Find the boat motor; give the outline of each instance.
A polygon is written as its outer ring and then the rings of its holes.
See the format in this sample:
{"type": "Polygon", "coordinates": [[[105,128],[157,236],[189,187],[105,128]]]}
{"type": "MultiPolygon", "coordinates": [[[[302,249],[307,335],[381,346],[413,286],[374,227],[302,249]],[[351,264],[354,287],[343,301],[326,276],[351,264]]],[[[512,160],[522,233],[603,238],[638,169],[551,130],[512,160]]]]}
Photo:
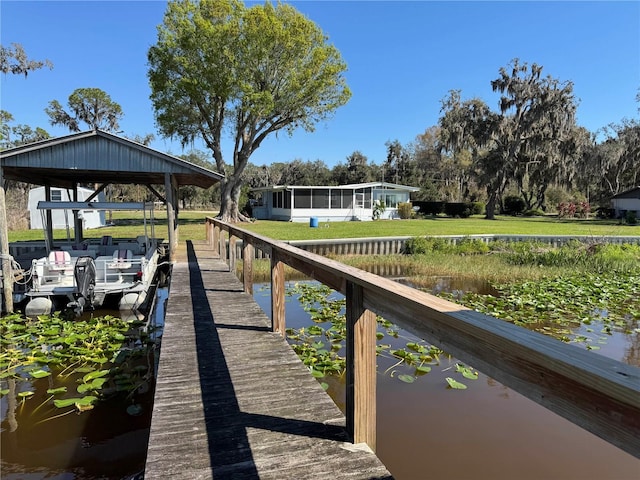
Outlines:
{"type": "Polygon", "coordinates": [[[83,256],[78,258],[74,270],[74,275],[77,288],[74,294],[74,301],[67,304],[67,307],[73,309],[77,315],[81,315],[84,309],[84,306],[88,304],[93,309],[94,291],[96,276],[96,270],[95,263],[92,257],[88,256],[83,256]]]}

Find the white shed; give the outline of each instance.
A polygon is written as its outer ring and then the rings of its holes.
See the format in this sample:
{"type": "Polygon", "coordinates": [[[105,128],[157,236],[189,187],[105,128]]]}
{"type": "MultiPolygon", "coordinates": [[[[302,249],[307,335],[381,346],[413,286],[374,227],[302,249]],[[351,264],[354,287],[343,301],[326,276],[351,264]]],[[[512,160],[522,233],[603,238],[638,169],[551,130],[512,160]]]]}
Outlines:
{"type": "Polygon", "coordinates": [[[612,207],[615,211],[616,218],[621,218],[625,216],[628,211],[634,211],[637,218],[640,218],[640,186],[639,186],[616,195],[611,198],[612,207]]]}
{"type": "MultiPolygon", "coordinates": [[[[46,200],[45,195],[45,187],[38,187],[30,190],[29,194],[28,205],[30,217],[30,229],[42,229],[44,211],[38,209],[38,202],[46,200]]],[[[105,226],[105,212],[96,210],[80,210],[79,215],[83,222],[83,227],[86,229],[96,228],[105,226]]],[[[73,229],[73,212],[70,210],[52,210],[52,220],[54,229],[65,229],[68,225],[73,229]]],[[[73,201],[73,192],[66,189],[51,187],[51,201],[73,201]]],[[[78,187],[78,197],[77,201],[86,201],[95,191],[87,188],[78,187]]],[[[104,202],[104,195],[102,192],[97,196],[96,201],[104,202]]]]}

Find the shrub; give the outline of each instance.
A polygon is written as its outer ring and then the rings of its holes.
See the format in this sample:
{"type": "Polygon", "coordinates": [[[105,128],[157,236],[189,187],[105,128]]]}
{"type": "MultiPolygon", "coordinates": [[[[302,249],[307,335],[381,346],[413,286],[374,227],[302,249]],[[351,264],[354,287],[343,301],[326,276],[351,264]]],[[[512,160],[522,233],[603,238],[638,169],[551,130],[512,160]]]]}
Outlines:
{"type": "Polygon", "coordinates": [[[472,215],[481,215],[485,213],[485,204],[486,203],[482,202],[477,201],[479,202],[472,202],[472,206],[471,211],[472,209],[472,215]]]}
{"type": "Polygon", "coordinates": [[[398,203],[398,215],[399,215],[401,219],[409,219],[412,217],[413,213],[413,206],[411,202],[400,202],[402,203],[398,203]]]}
{"type": "Polygon", "coordinates": [[[419,207],[419,212],[425,215],[436,215],[440,214],[444,212],[444,202],[440,201],[413,201],[415,206],[419,207]]]}
{"type": "Polygon", "coordinates": [[[455,249],[456,253],[463,254],[481,254],[488,253],[490,249],[489,245],[481,240],[464,237],[458,244],[455,249]]]}
{"type": "Polygon", "coordinates": [[[626,212],[625,218],[625,222],[629,225],[636,225],[638,222],[637,216],[635,211],[630,210],[626,212]]]}
{"type": "Polygon", "coordinates": [[[576,210],[575,208],[576,216],[579,218],[588,218],[591,211],[591,208],[589,203],[585,201],[581,201],[576,204],[576,210]]]}
{"type": "Polygon", "coordinates": [[[379,200],[375,202],[373,209],[373,220],[378,220],[386,210],[386,205],[384,201],[383,200],[379,200]]]}
{"type": "Polygon", "coordinates": [[[418,254],[424,254],[432,251],[432,246],[427,238],[423,237],[414,237],[406,240],[402,250],[403,254],[411,255],[418,254]]]}
{"type": "Polygon", "coordinates": [[[558,216],[561,218],[588,218],[591,211],[591,207],[589,203],[585,201],[579,202],[564,202],[559,204],[558,209],[558,216]]]}
{"type": "Polygon", "coordinates": [[[615,218],[616,212],[615,214],[615,209],[606,207],[600,207],[596,209],[596,217],[600,219],[611,219],[615,218]]]}
{"type": "Polygon", "coordinates": [[[516,196],[508,196],[504,198],[503,205],[503,212],[504,214],[516,216],[522,214],[526,207],[524,200],[520,197],[516,196]]]}
{"type": "Polygon", "coordinates": [[[471,214],[472,210],[472,206],[470,203],[462,202],[447,202],[444,206],[444,212],[447,216],[451,217],[468,218],[471,214]]]}
{"type": "Polygon", "coordinates": [[[546,213],[539,209],[530,209],[523,212],[523,216],[531,217],[534,216],[544,216],[545,214],[546,213]]]}
{"type": "Polygon", "coordinates": [[[575,204],[571,202],[564,202],[559,204],[558,209],[558,216],[561,218],[572,218],[575,216],[576,208],[575,204]]]}

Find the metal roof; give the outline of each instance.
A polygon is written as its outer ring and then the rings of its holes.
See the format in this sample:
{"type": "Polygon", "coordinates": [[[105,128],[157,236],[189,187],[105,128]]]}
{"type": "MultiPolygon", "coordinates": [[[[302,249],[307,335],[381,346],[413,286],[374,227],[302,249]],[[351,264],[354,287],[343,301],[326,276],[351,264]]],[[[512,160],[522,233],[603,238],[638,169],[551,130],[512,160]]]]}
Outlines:
{"type": "Polygon", "coordinates": [[[0,153],[0,158],[4,178],[33,184],[69,188],[82,183],[157,184],[165,184],[165,172],[173,175],[179,185],[191,185],[207,188],[222,180],[223,175],[116,135],[99,130],[92,130],[57,138],[49,139],[5,150],[0,153]]]}
{"type": "Polygon", "coordinates": [[[611,197],[613,199],[639,199],[640,197],[640,186],[638,186],[625,191],[611,197]]]}
{"type": "Polygon", "coordinates": [[[416,192],[420,190],[420,187],[415,187],[385,182],[370,182],[366,183],[319,186],[315,185],[313,186],[291,185],[275,185],[264,187],[253,188],[252,191],[256,192],[278,190],[310,189],[338,189],[343,190],[371,188],[380,188],[392,190],[399,190],[412,192],[416,192]]]}

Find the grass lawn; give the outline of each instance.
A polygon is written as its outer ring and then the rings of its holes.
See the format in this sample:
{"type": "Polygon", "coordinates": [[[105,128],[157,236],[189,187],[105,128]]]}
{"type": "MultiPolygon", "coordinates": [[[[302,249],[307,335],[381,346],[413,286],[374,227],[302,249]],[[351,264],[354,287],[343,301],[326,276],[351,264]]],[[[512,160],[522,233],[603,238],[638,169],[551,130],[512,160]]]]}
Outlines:
{"type": "Polygon", "coordinates": [[[640,226],[620,225],[616,220],[602,220],[558,219],[554,217],[499,217],[495,220],[488,220],[478,216],[465,219],[455,219],[443,217],[411,220],[384,220],[361,222],[338,222],[320,223],[319,228],[310,228],[308,223],[268,221],[260,220],[241,227],[254,232],[272,238],[288,240],[405,236],[494,234],[559,235],[586,235],[595,237],[608,236],[640,236],[640,226]]]}
{"type": "MultiPolygon", "coordinates": [[[[258,220],[253,223],[241,224],[240,227],[271,238],[283,240],[296,240],[404,236],[449,235],[493,234],[555,235],[587,235],[595,238],[603,236],[640,236],[640,226],[621,225],[617,220],[579,219],[559,219],[555,217],[520,217],[498,216],[496,220],[487,220],[480,216],[465,219],[455,219],[443,217],[411,220],[384,220],[360,222],[336,222],[320,223],[318,228],[311,228],[307,222],[302,223],[258,220]]],[[[114,226],[85,230],[85,238],[98,238],[104,235],[126,238],[138,235],[144,231],[141,213],[135,212],[114,212],[113,217],[114,226]]],[[[181,211],[179,215],[179,234],[181,239],[205,240],[204,220],[206,216],[214,216],[218,212],[181,211]]],[[[44,239],[41,230],[9,231],[9,241],[44,239]]],[[[154,212],[155,233],[156,237],[167,238],[166,211],[154,212]]],[[[56,239],[66,239],[66,230],[57,230],[53,232],[56,239]]]]}

